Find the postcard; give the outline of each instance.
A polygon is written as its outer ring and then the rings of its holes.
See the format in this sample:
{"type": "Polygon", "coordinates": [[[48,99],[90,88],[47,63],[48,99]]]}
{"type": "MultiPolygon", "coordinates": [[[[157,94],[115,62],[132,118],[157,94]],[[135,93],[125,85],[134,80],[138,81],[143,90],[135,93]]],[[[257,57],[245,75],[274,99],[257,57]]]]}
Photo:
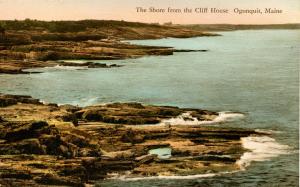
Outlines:
{"type": "Polygon", "coordinates": [[[300,38],[300,2],[296,0],[268,0],[264,1],[242,0],[122,0],[0,0],[0,186],[116,186],[127,187],[239,186],[299,186],[299,80],[300,38]]]}

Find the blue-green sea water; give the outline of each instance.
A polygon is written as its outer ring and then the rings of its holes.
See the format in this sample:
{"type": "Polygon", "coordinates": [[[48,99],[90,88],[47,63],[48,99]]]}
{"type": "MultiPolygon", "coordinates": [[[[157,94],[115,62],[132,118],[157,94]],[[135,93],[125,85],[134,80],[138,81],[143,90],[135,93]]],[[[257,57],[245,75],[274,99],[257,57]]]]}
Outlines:
{"type": "MultiPolygon", "coordinates": [[[[171,46],[180,49],[208,49],[208,52],[175,53],[171,56],[153,56],[134,59],[111,61],[99,61],[99,62],[123,64],[121,68],[76,70],[72,68],[48,68],[42,69],[45,73],[39,74],[17,75],[0,75],[0,92],[14,94],[24,94],[39,98],[47,102],[64,103],[79,105],[87,105],[99,103],[135,101],[150,104],[200,108],[217,111],[233,111],[245,113],[245,119],[218,125],[226,127],[232,126],[243,128],[259,129],[276,132],[271,135],[278,143],[290,146],[294,151],[299,149],[298,133],[299,129],[299,76],[300,30],[249,30],[247,31],[221,32],[222,36],[214,37],[203,37],[184,39],[169,39],[133,41],[133,43],[147,45],[171,46]]],[[[290,154],[280,155],[263,162],[253,162],[243,171],[204,178],[182,179],[164,179],[129,181],[115,180],[99,181],[100,186],[181,186],[298,186],[299,166],[298,152],[290,154]]]]}

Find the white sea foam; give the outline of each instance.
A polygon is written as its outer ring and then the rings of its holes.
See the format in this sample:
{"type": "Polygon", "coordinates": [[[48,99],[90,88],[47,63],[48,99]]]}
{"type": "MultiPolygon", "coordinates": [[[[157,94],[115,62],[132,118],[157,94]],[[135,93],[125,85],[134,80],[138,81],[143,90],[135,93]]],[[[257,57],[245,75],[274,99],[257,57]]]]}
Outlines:
{"type": "Polygon", "coordinates": [[[190,112],[185,112],[175,118],[165,119],[167,120],[162,120],[160,124],[166,125],[195,125],[208,124],[219,123],[229,121],[233,121],[241,119],[245,117],[245,115],[241,113],[229,112],[219,112],[217,117],[214,119],[210,121],[206,120],[204,121],[200,121],[196,118],[191,115],[190,112]]]}
{"type": "Polygon", "coordinates": [[[185,112],[174,118],[173,118],[162,120],[160,124],[163,125],[167,124],[168,125],[196,125],[201,123],[203,121],[200,121],[196,118],[192,116],[191,115],[189,112],[185,112]]]}
{"type": "Polygon", "coordinates": [[[84,60],[65,60],[61,62],[75,63],[80,64],[87,62],[84,60]]]}
{"type": "Polygon", "coordinates": [[[216,117],[213,121],[218,123],[222,122],[231,121],[235,121],[241,119],[245,117],[245,115],[241,113],[229,112],[219,112],[219,116],[216,117]]]}
{"type": "Polygon", "coordinates": [[[89,68],[86,66],[67,66],[55,65],[57,66],[49,67],[37,68],[31,69],[27,69],[23,71],[32,72],[45,72],[62,71],[70,71],[81,70],[85,70],[89,68]]]}
{"type": "Polygon", "coordinates": [[[279,134],[283,132],[281,131],[279,131],[267,129],[255,129],[255,132],[267,134],[271,134],[269,135],[274,134],[279,134]]]}
{"type": "Polygon", "coordinates": [[[77,66],[65,66],[57,65],[53,67],[44,67],[49,69],[52,70],[79,70],[86,69],[89,67],[85,66],[79,66],[81,67],[77,66]]]}
{"type": "Polygon", "coordinates": [[[237,162],[241,169],[244,169],[252,163],[250,162],[257,161],[266,161],[271,159],[271,158],[279,156],[279,155],[290,154],[293,152],[291,148],[287,145],[283,145],[276,142],[273,138],[266,136],[248,136],[250,137],[245,137],[241,139],[243,147],[250,150],[249,152],[245,152],[237,162]]]}
{"type": "Polygon", "coordinates": [[[226,172],[213,173],[199,174],[194,175],[178,176],[180,175],[168,176],[160,175],[156,176],[140,177],[128,177],[128,175],[123,175],[119,176],[118,174],[114,175],[113,175],[108,179],[116,179],[126,181],[130,181],[147,180],[164,179],[190,179],[205,178],[217,176],[227,174],[229,174],[234,173],[239,171],[237,169],[236,171],[226,172]]]}
{"type": "Polygon", "coordinates": [[[98,103],[98,101],[99,97],[92,97],[90,98],[84,98],[78,101],[75,101],[71,103],[73,105],[84,106],[82,107],[94,105],[98,103]]]}

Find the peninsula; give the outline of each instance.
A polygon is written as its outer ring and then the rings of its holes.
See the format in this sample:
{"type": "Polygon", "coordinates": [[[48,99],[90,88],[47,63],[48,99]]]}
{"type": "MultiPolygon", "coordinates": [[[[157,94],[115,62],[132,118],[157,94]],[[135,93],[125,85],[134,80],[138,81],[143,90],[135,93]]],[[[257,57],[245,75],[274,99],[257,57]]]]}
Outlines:
{"type": "MultiPolygon", "coordinates": [[[[118,21],[85,20],[81,21],[57,21],[47,22],[27,19],[23,21],[0,21],[0,73],[7,73],[14,74],[25,73],[24,69],[39,67],[44,67],[60,65],[75,66],[79,64],[65,64],[62,60],[113,60],[131,58],[135,58],[147,55],[171,55],[175,52],[186,52],[194,50],[178,50],[168,47],[161,47],[133,45],[122,41],[127,40],[150,39],[157,39],[169,37],[184,38],[202,36],[217,36],[215,34],[183,28],[153,24],[118,21]]],[[[106,68],[111,66],[95,64],[91,61],[87,66],[101,68],[106,68]]]]}

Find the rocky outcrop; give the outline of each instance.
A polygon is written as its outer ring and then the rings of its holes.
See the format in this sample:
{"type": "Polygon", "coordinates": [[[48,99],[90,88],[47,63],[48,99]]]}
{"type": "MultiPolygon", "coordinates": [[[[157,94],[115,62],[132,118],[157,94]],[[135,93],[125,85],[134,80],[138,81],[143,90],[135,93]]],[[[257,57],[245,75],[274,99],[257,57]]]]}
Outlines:
{"type": "MultiPolygon", "coordinates": [[[[158,39],[168,37],[183,38],[203,36],[216,36],[216,34],[208,33],[176,27],[171,27],[152,25],[144,25],[137,27],[134,24],[129,27],[123,27],[117,24],[116,27],[107,26],[105,30],[101,29],[69,32],[53,33],[49,30],[45,31],[40,31],[41,27],[36,30],[32,27],[28,30],[14,30],[7,31],[4,38],[0,38],[0,74],[29,74],[30,72],[22,70],[31,68],[50,67],[58,65],[67,66],[84,66],[90,68],[105,68],[120,67],[120,65],[114,64],[111,65],[88,62],[82,64],[67,62],[56,62],[60,60],[116,60],[132,58],[136,58],[149,55],[172,55],[176,52],[205,52],[208,50],[180,50],[169,47],[135,45],[121,41],[135,39],[158,39]]],[[[66,22],[61,24],[67,24],[66,22]]]]}
{"type": "Polygon", "coordinates": [[[112,60],[141,57],[147,55],[173,55],[174,52],[205,52],[208,50],[177,50],[172,48],[149,46],[141,46],[128,44],[115,41],[111,41],[109,42],[95,42],[91,43],[87,42],[80,44],[65,42],[60,43],[61,47],[57,47],[57,43],[43,44],[33,44],[29,46],[18,47],[0,51],[0,73],[9,74],[18,74],[41,73],[39,72],[34,72],[24,71],[22,70],[37,68],[59,66],[85,67],[90,68],[107,68],[120,67],[123,65],[113,64],[110,65],[101,63],[89,62],[79,63],[60,61],[58,60],[83,60],[81,59],[90,60],[112,60]],[[72,48],[76,48],[76,50],[72,50],[72,48]],[[14,50],[18,50],[17,54],[14,50]],[[39,49],[44,48],[46,49],[39,49]]]}
{"type": "Polygon", "coordinates": [[[17,104],[18,103],[35,104],[43,104],[37,99],[35,99],[30,96],[14,95],[4,95],[0,93],[0,107],[4,107],[17,104]]]}
{"type": "Polygon", "coordinates": [[[87,62],[81,63],[65,62],[59,62],[58,64],[62,66],[66,66],[81,67],[96,68],[106,68],[117,67],[121,67],[121,65],[113,64],[109,65],[101,63],[87,62]]]}
{"type": "MultiPolygon", "coordinates": [[[[25,74],[36,73],[40,73],[38,72],[29,72],[23,70],[34,68],[49,67],[51,67],[58,65],[54,62],[50,62],[32,61],[17,60],[5,59],[1,59],[1,57],[0,58],[0,75],[1,73],[6,74],[25,74]]],[[[3,54],[3,51],[2,52],[3,54]]],[[[0,55],[1,56],[1,53],[0,55]]]]}
{"type": "Polygon", "coordinates": [[[79,67],[94,68],[108,68],[121,67],[121,65],[113,64],[109,65],[101,63],[89,62],[79,63],[59,61],[46,61],[48,62],[34,60],[36,61],[28,61],[26,62],[18,60],[1,60],[0,58],[0,73],[7,74],[27,74],[40,73],[42,72],[32,71],[23,71],[27,69],[40,68],[46,67],[63,66],[79,67]]]}
{"type": "Polygon", "coordinates": [[[192,109],[187,109],[175,107],[161,106],[144,106],[139,103],[115,103],[111,104],[103,105],[87,107],[75,113],[77,117],[83,120],[88,121],[92,121],[109,123],[118,124],[127,124],[131,125],[140,124],[156,124],[160,122],[165,119],[174,118],[185,112],[190,112],[192,116],[197,118],[201,120],[211,120],[216,117],[218,113],[204,110],[192,109]]]}
{"type": "Polygon", "coordinates": [[[88,137],[74,133],[66,132],[60,132],[58,128],[43,121],[35,121],[31,122],[2,122],[0,132],[1,138],[4,142],[0,144],[0,154],[4,155],[6,154],[10,155],[17,154],[30,154],[51,155],[62,156],[66,158],[73,158],[79,156],[89,156],[93,155],[96,156],[100,156],[101,152],[99,148],[96,144],[91,144],[88,137]]]}
{"type": "Polygon", "coordinates": [[[82,108],[70,105],[43,104],[39,100],[26,96],[2,95],[0,111],[0,184],[6,186],[32,186],[51,185],[80,186],[109,177],[111,172],[129,177],[142,176],[171,175],[185,175],[224,171],[231,171],[239,168],[236,162],[245,151],[240,142],[240,138],[259,134],[251,130],[215,127],[172,125],[144,125],[158,123],[165,119],[175,117],[183,113],[188,112],[194,117],[200,120],[211,120],[219,113],[197,109],[188,109],[164,106],[146,106],[139,103],[116,103],[94,106],[90,106],[82,108]],[[159,148],[170,148],[172,157],[163,159],[155,155],[148,154],[150,150],[159,148]]]}
{"type": "Polygon", "coordinates": [[[92,157],[101,159],[101,150],[97,142],[91,139],[85,132],[65,131],[43,121],[34,121],[32,122],[2,122],[0,126],[0,160],[4,165],[0,165],[0,176],[1,180],[0,184],[5,185],[16,185],[19,183],[23,185],[28,185],[32,183],[33,186],[38,186],[39,184],[77,186],[82,186],[84,182],[87,182],[88,172],[83,163],[85,158],[92,157]],[[7,166],[4,164],[10,164],[7,166]]]}

